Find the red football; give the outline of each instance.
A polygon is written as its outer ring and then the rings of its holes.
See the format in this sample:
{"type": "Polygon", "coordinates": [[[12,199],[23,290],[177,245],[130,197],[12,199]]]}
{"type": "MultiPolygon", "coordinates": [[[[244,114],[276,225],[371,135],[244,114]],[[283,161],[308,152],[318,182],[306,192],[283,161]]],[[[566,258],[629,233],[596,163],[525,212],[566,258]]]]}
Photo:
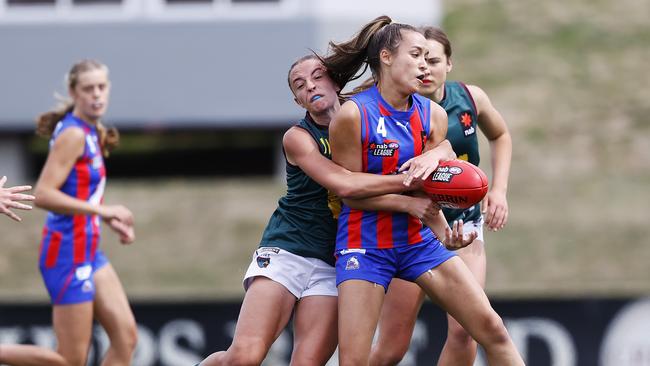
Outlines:
{"type": "Polygon", "coordinates": [[[484,172],[476,166],[468,162],[461,160],[448,160],[440,163],[434,172],[425,181],[423,187],[424,191],[429,194],[436,203],[442,207],[448,208],[463,209],[468,208],[481,201],[488,191],[488,179],[484,172]]]}

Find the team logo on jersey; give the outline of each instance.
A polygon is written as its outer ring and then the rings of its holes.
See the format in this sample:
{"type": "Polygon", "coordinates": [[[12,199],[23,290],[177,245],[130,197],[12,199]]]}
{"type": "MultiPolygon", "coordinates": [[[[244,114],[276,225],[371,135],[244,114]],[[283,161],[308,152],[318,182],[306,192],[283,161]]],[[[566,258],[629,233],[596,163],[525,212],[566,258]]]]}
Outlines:
{"type": "Polygon", "coordinates": [[[261,255],[256,258],[256,261],[259,268],[265,268],[269,266],[270,262],[270,257],[267,255],[261,255]]]}
{"type": "Polygon", "coordinates": [[[349,258],[346,264],[345,270],[355,270],[359,269],[360,265],[358,260],[355,255],[354,257],[349,258]]]}
{"type": "Polygon", "coordinates": [[[458,175],[462,173],[462,168],[454,166],[439,166],[434,172],[431,177],[431,181],[437,182],[450,183],[455,175],[458,175]]]}
{"type": "Polygon", "coordinates": [[[463,111],[459,116],[459,122],[463,128],[464,136],[467,137],[472,135],[476,132],[474,127],[473,126],[472,116],[470,112],[471,111],[463,111]]]}
{"type": "Polygon", "coordinates": [[[76,268],[75,273],[76,278],[81,281],[84,280],[89,279],[92,273],[92,269],[91,265],[85,265],[76,268]]]}
{"type": "Polygon", "coordinates": [[[369,147],[372,155],[380,157],[393,157],[395,153],[399,148],[399,144],[396,142],[386,142],[381,144],[371,143],[369,147]]]}

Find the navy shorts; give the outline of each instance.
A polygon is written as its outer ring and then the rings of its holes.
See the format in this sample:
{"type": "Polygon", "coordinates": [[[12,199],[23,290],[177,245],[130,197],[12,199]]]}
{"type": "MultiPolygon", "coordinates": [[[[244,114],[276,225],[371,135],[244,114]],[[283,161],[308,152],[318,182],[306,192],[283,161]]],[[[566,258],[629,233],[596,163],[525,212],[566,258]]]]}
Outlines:
{"type": "Polygon", "coordinates": [[[386,292],[392,278],[398,278],[413,282],[424,273],[436,267],[456,255],[447,249],[437,240],[433,240],[424,243],[387,249],[344,249],[336,252],[336,286],[347,280],[364,280],[382,285],[386,292]]]}
{"type": "Polygon", "coordinates": [[[110,262],[101,250],[98,250],[93,261],[74,264],[61,264],[57,265],[53,268],[40,267],[41,274],[53,305],[74,304],[86,302],[94,300],[95,291],[94,276],[95,272],[110,262]]]}

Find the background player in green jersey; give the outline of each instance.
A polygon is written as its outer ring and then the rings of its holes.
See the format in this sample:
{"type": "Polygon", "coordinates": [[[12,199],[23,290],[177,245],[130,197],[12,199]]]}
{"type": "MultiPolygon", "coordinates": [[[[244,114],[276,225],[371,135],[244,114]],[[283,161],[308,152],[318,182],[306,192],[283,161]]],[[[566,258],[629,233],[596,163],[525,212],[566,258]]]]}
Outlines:
{"type": "MultiPolygon", "coordinates": [[[[200,365],[260,365],[270,348],[294,314],[294,343],[291,365],[324,365],[337,347],[337,291],[335,283],[334,246],[339,200],[333,196],[359,198],[419,188],[417,183],[408,188],[405,184],[430,174],[440,160],[456,157],[447,142],[417,159],[413,159],[402,167],[408,171],[406,175],[380,176],[351,172],[333,163],[328,138],[329,122],[340,107],[339,94],[340,89],[332,80],[317,56],[309,55],[298,60],[290,67],[288,81],[296,103],[307,111],[305,118],[286,132],[283,139],[283,149],[287,165],[287,194],[279,200],[278,207],[271,217],[245,276],[244,283],[246,292],[238,319],[232,344],[227,351],[216,352],[203,361],[200,365]]],[[[430,220],[440,216],[437,208],[429,198],[404,196],[400,208],[421,219],[430,220]]],[[[457,231],[447,230],[447,243],[459,242],[457,231]]]]}
{"type": "MultiPolygon", "coordinates": [[[[490,143],[492,172],[492,180],[488,194],[482,203],[482,210],[477,206],[464,210],[442,210],[450,223],[464,221],[464,233],[476,232],[477,236],[472,244],[456,252],[464,261],[480,284],[485,288],[486,274],[486,257],[482,232],[483,218],[481,214],[485,214],[485,223],[490,230],[499,230],[507,224],[508,210],[506,196],[512,149],[511,137],[504,119],[491,103],[486,93],[477,86],[447,81],[447,75],[452,69],[450,40],[443,31],[434,27],[426,27],[422,29],[426,39],[429,51],[427,62],[429,72],[419,93],[441,105],[447,111],[449,127],[447,137],[459,158],[479,165],[477,126],[484,134],[490,143]]],[[[396,365],[407,352],[417,315],[423,300],[423,293],[416,285],[400,280],[392,280],[383,306],[378,341],[373,347],[370,365],[396,365]]],[[[448,336],[437,365],[473,365],[478,345],[454,318],[448,315],[448,336]]]]}

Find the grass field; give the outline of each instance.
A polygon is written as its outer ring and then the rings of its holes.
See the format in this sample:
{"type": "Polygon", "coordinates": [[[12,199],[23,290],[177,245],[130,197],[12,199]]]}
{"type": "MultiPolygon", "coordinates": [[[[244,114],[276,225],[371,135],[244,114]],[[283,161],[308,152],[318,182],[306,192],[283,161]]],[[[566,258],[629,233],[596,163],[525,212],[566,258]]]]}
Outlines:
{"type": "MultiPolygon", "coordinates": [[[[460,0],[447,2],[445,24],[454,45],[454,78],[482,86],[508,121],[515,142],[509,194],[510,222],[504,231],[485,234],[488,245],[488,293],[497,297],[650,295],[650,230],[648,208],[650,201],[650,70],[646,64],[650,56],[649,3],[626,0],[616,2],[598,1],[537,2],[460,0]]],[[[105,201],[126,203],[136,213],[138,242],[131,247],[121,247],[113,234],[106,235],[103,245],[132,297],[141,299],[236,298],[242,296],[241,277],[267,220],[284,190],[283,183],[270,178],[221,180],[111,181],[105,201]]],[[[25,222],[19,226],[0,218],[0,300],[45,300],[45,292],[35,266],[43,212],[24,213],[25,222]]],[[[489,159],[485,158],[481,166],[489,173],[489,159]]],[[[485,142],[483,156],[488,157],[485,142]]]]}

